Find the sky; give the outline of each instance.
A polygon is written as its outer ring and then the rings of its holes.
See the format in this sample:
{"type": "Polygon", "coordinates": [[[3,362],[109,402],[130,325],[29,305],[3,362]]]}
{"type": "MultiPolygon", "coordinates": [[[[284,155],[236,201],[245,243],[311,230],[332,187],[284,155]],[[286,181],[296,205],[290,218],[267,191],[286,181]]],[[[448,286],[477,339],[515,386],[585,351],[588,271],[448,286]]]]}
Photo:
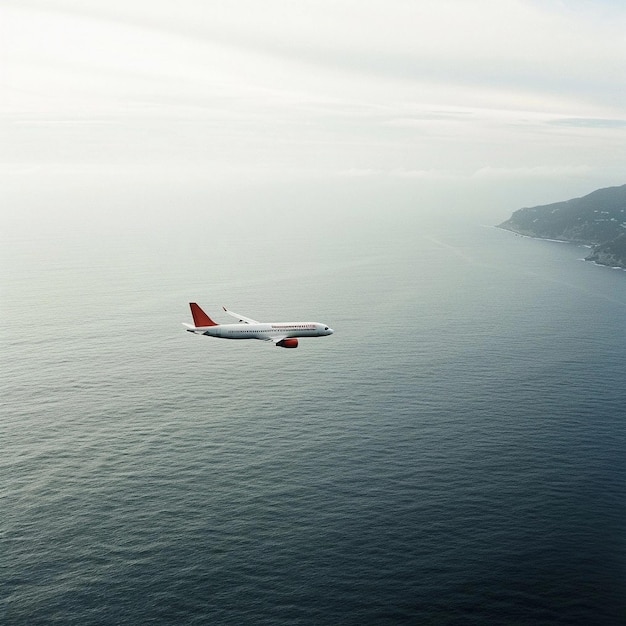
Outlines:
{"type": "Polygon", "coordinates": [[[69,172],[93,167],[197,172],[218,178],[376,178],[427,181],[530,181],[536,180],[589,181],[589,186],[626,183],[626,2],[593,0],[71,0],[0,0],[0,174],[4,177],[38,171],[69,172]]]}

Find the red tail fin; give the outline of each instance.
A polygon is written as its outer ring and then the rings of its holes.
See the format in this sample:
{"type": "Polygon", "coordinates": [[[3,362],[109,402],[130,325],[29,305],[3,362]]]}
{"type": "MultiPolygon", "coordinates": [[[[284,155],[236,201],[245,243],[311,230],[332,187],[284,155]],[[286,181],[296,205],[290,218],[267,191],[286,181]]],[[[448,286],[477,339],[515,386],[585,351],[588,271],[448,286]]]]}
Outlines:
{"type": "Polygon", "coordinates": [[[198,327],[203,327],[214,326],[218,325],[205,313],[197,303],[189,303],[191,310],[195,326],[198,327]]]}

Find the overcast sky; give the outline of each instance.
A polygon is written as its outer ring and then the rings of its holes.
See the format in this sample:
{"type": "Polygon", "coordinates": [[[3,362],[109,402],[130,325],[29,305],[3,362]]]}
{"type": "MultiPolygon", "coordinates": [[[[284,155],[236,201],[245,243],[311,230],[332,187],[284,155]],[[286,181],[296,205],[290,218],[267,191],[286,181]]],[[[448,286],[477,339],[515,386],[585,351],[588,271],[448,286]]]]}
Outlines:
{"type": "Polygon", "coordinates": [[[196,167],[220,173],[273,175],[428,178],[614,177],[619,183],[626,168],[626,2],[590,0],[27,0],[0,1],[1,78],[0,87],[0,165],[6,173],[30,166],[66,168],[91,166],[196,167]]]}

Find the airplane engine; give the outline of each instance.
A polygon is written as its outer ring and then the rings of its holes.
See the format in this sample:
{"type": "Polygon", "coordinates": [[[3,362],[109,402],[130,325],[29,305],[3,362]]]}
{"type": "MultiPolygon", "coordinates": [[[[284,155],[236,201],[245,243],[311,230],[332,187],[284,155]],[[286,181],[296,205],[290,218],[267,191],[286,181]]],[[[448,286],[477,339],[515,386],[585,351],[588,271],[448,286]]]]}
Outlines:
{"type": "Polygon", "coordinates": [[[285,348],[297,348],[298,346],[298,339],[296,338],[287,338],[277,342],[277,344],[275,345],[285,348]]]}

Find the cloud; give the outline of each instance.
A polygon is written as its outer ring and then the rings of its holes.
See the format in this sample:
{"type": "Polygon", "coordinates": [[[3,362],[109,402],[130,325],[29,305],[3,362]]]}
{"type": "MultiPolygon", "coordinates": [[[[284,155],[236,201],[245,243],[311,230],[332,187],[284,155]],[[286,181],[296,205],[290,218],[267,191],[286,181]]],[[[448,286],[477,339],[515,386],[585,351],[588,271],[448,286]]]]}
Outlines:
{"type": "Polygon", "coordinates": [[[493,180],[508,179],[536,179],[540,178],[547,179],[588,176],[593,173],[593,168],[586,165],[576,165],[572,166],[565,165],[561,166],[540,166],[508,168],[486,166],[475,171],[470,177],[474,179],[493,180]]]}
{"type": "Polygon", "coordinates": [[[569,166],[562,166],[504,167],[485,166],[475,170],[460,171],[442,170],[405,170],[401,169],[381,170],[354,169],[342,171],[337,174],[341,177],[374,178],[381,178],[432,181],[462,182],[481,181],[501,181],[555,179],[589,177],[596,174],[594,168],[585,165],[569,166]]]}
{"type": "Polygon", "coordinates": [[[563,118],[559,119],[553,120],[548,123],[558,126],[586,128],[604,128],[617,129],[626,128],[626,119],[587,118],[563,118]]]}
{"type": "Polygon", "coordinates": [[[5,52],[4,80],[0,86],[0,123],[6,140],[0,148],[0,160],[62,162],[155,160],[188,163],[204,162],[229,169],[297,169],[314,172],[343,172],[345,176],[384,176],[422,180],[480,171],[523,172],[532,175],[567,168],[613,166],[626,160],[619,144],[607,139],[606,130],[624,128],[626,94],[621,87],[626,64],[623,34],[626,30],[626,9],[610,3],[572,2],[521,0],[367,0],[275,0],[208,3],[197,0],[22,0],[0,6],[1,37],[5,52]]]}
{"type": "MultiPolygon", "coordinates": [[[[14,24],[10,30],[37,35],[37,41],[30,41],[31,52],[44,51],[54,59],[66,52],[64,60],[97,68],[106,67],[172,78],[178,70],[188,77],[199,71],[214,81],[217,72],[231,87],[242,79],[282,90],[288,77],[290,89],[306,88],[347,95],[340,83],[362,84],[364,76],[370,86],[386,85],[399,94],[412,84],[432,86],[455,85],[461,98],[464,88],[512,89],[519,94],[524,91],[575,94],[586,84],[594,86],[598,100],[603,92],[618,93],[625,55],[620,37],[626,22],[625,11],[609,20],[580,11],[547,9],[539,4],[517,0],[422,0],[418,3],[406,0],[359,2],[353,0],[298,2],[286,0],[248,1],[214,4],[185,0],[178,2],[129,2],[94,0],[23,0],[18,6],[32,7],[26,29],[14,24]],[[41,27],[42,19],[52,22],[41,27]],[[603,72],[595,71],[601,62],[603,72]]],[[[368,89],[370,99],[377,90],[368,89]]]]}

